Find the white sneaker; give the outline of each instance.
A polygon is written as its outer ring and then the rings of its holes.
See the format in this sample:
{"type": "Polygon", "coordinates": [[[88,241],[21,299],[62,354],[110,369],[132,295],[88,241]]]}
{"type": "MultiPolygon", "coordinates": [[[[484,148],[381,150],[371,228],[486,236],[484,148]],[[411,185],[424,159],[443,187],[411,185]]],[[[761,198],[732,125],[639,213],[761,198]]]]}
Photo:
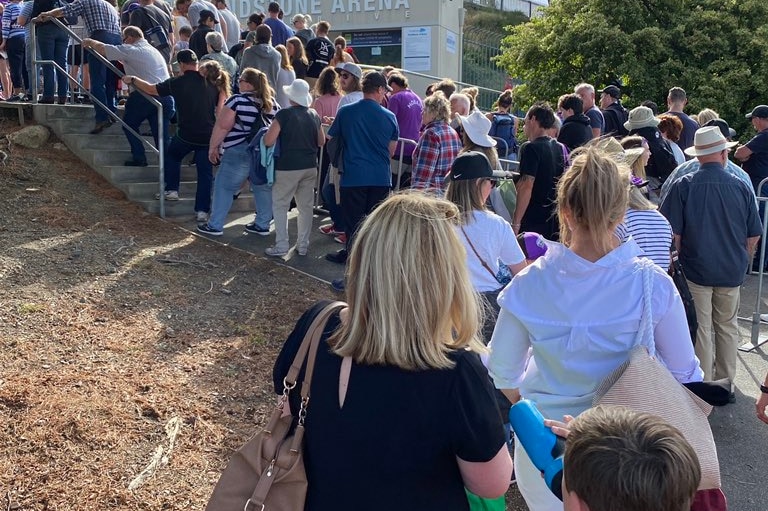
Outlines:
{"type": "MultiPolygon", "coordinates": [[[[164,192],[165,196],[165,200],[170,201],[178,201],[179,199],[179,195],[178,191],[166,191],[164,192]]],[[[160,199],[160,194],[158,193],[156,194],[155,195],[155,199],[158,200],[160,199]]]]}
{"type": "Polygon", "coordinates": [[[197,211],[195,215],[196,217],[196,221],[199,223],[204,223],[208,221],[208,213],[201,211],[197,211]]]}

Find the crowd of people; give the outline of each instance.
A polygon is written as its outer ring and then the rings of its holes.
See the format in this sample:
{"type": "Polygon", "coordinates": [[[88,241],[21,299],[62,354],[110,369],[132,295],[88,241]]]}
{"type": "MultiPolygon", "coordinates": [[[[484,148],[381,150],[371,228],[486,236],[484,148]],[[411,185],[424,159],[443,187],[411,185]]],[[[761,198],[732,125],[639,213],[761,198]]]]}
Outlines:
{"type": "MultiPolygon", "coordinates": [[[[683,437],[654,418],[622,410],[590,409],[597,387],[641,342],[679,382],[734,381],[739,337],[736,322],[741,285],[763,231],[756,196],[768,194],[768,106],[760,105],[747,114],[758,134],[732,154],[734,130],[710,108],[688,117],[686,92],[677,86],[668,91],[666,113],[649,101],[628,111],[621,103],[622,88],[581,83],[559,98],[555,107],[539,101],[516,117],[511,90],[501,93],[490,113],[479,110],[476,87],[460,89],[450,78],[429,85],[423,99],[396,68],[363,71],[343,37],[329,39],[330,24],[297,14],[286,24],[278,2],[248,18],[244,32],[224,0],[175,0],[129,0],[119,9],[105,0],[32,0],[22,4],[12,0],[3,8],[0,79],[5,100],[24,100],[33,95],[29,48],[30,28],[35,23],[40,55],[88,78],[97,135],[114,123],[117,94],[124,84],[128,89],[123,120],[132,155],[125,166],[147,166],[144,144],[136,136],[146,120],[158,145],[165,147],[165,200],[179,200],[181,162],[192,152],[198,177],[194,210],[200,233],[221,237],[232,202],[249,182],[256,213],[246,232],[276,238],[264,253],[274,257],[309,254],[316,192],[331,216],[319,229],[344,246],[324,257],[346,269],[332,287],[347,294],[348,307],[329,322],[317,359],[312,410],[307,418],[308,509],[354,509],[378,496],[366,509],[468,509],[466,490],[485,499],[504,494],[512,474],[506,413],[521,398],[532,400],[547,419],[578,416],[570,425],[553,428],[568,437],[565,479],[565,509],[689,509],[700,478],[696,461],[683,437]],[[631,487],[616,479],[603,478],[605,490],[595,495],[594,479],[618,461],[608,456],[599,468],[588,460],[602,440],[600,431],[628,438],[633,446],[611,445],[618,458],[624,448],[656,453],[658,477],[671,482],[662,488],[631,487]],[[698,327],[692,338],[678,290],[668,275],[671,250],[676,250],[694,300],[698,327]],[[648,284],[652,290],[653,339],[637,339],[648,284]],[[84,36],[77,46],[51,18],[65,19],[84,36]],[[294,202],[298,213],[296,243],[290,242],[288,214],[294,202]],[[347,385],[336,394],[340,371],[347,371],[347,385]],[[517,174],[504,171],[503,161],[517,161],[517,174]],[[120,81],[104,60],[125,70],[120,81]],[[151,97],[163,106],[161,126],[151,97]],[[660,442],[675,461],[658,454],[660,442]],[[381,494],[381,484],[399,490],[381,494]]],[[[563,509],[520,444],[514,445],[514,468],[521,492],[533,511],[563,509]]],[[[42,103],[77,101],[66,76],[42,65],[42,103]]],[[[275,389],[281,393],[284,374],[319,304],[302,316],[275,365],[275,389]]],[[[762,386],[757,415],[766,420],[767,388],[762,386]]]]}

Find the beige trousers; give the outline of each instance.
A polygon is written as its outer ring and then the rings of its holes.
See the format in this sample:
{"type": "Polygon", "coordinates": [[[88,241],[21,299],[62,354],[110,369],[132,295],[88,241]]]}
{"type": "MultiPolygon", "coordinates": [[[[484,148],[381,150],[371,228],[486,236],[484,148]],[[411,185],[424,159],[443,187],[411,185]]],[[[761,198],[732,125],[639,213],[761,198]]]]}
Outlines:
{"type": "Polygon", "coordinates": [[[276,237],[275,242],[275,248],[287,251],[290,247],[288,231],[288,215],[291,199],[295,197],[298,213],[298,234],[296,247],[299,253],[305,253],[308,248],[310,235],[312,227],[314,199],[314,188],[317,176],[317,167],[307,169],[297,170],[276,170],[274,182],[272,189],[273,213],[276,237]]]}
{"type": "Polygon", "coordinates": [[[712,287],[698,285],[688,280],[688,285],[694,300],[698,325],[695,353],[699,359],[704,375],[704,380],[716,380],[724,378],[734,379],[737,365],[737,350],[741,340],[738,330],[737,317],[740,301],[740,288],[712,287]]]}

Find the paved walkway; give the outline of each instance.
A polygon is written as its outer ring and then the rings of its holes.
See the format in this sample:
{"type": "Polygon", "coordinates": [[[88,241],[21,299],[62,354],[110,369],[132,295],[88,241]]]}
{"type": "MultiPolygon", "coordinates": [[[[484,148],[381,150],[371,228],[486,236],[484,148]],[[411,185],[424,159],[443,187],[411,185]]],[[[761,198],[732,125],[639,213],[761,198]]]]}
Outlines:
{"type": "MultiPolygon", "coordinates": [[[[728,498],[730,511],[765,511],[768,507],[768,426],[756,419],[754,402],[759,392],[759,386],[768,371],[768,342],[759,348],[738,353],[739,366],[736,381],[737,403],[716,409],[709,418],[718,448],[724,490],[728,498]]],[[[343,276],[344,267],[324,260],[324,255],[342,247],[331,238],[318,232],[318,226],[330,222],[327,217],[315,216],[308,256],[299,256],[294,250],[283,258],[274,258],[264,255],[264,250],[274,242],[274,235],[261,236],[245,233],[242,227],[253,220],[253,215],[229,215],[223,236],[207,238],[275,261],[328,283],[332,280],[343,276]]],[[[751,319],[757,297],[758,277],[750,275],[743,284],[740,316],[751,319]]],[[[195,232],[196,223],[191,218],[172,220],[182,228],[195,232]]],[[[740,329],[745,343],[749,341],[752,325],[750,321],[740,321],[740,329]]],[[[760,340],[768,339],[768,324],[759,324],[758,328],[760,340]]],[[[296,235],[296,223],[293,217],[289,222],[289,233],[294,244],[296,235]]],[[[328,290],[329,298],[337,297],[329,285],[328,290]]],[[[762,295],[768,294],[768,278],[762,295]]],[[[768,306],[762,305],[762,312],[768,312],[768,306]]]]}

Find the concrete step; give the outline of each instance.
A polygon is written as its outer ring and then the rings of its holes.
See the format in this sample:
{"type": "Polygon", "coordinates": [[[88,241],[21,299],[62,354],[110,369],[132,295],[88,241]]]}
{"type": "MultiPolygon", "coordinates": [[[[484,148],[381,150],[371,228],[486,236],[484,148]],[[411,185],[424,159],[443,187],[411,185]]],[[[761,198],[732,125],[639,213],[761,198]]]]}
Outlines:
{"type": "MultiPolygon", "coordinates": [[[[166,216],[171,217],[191,216],[194,215],[194,192],[189,195],[182,194],[179,201],[165,201],[166,216]]],[[[246,197],[244,193],[239,199],[234,201],[229,213],[252,213],[254,210],[253,202],[250,197],[246,197]]],[[[160,210],[160,200],[151,199],[131,200],[140,205],[147,211],[154,214],[159,214],[160,210]]]]}
{"type": "MultiPolygon", "coordinates": [[[[132,167],[119,165],[113,166],[103,166],[99,168],[99,173],[112,183],[118,183],[122,182],[126,183],[135,182],[158,182],[159,178],[159,167],[156,165],[150,165],[146,167],[132,167]]],[[[181,169],[181,181],[196,181],[196,167],[183,165],[181,169]]]]}

